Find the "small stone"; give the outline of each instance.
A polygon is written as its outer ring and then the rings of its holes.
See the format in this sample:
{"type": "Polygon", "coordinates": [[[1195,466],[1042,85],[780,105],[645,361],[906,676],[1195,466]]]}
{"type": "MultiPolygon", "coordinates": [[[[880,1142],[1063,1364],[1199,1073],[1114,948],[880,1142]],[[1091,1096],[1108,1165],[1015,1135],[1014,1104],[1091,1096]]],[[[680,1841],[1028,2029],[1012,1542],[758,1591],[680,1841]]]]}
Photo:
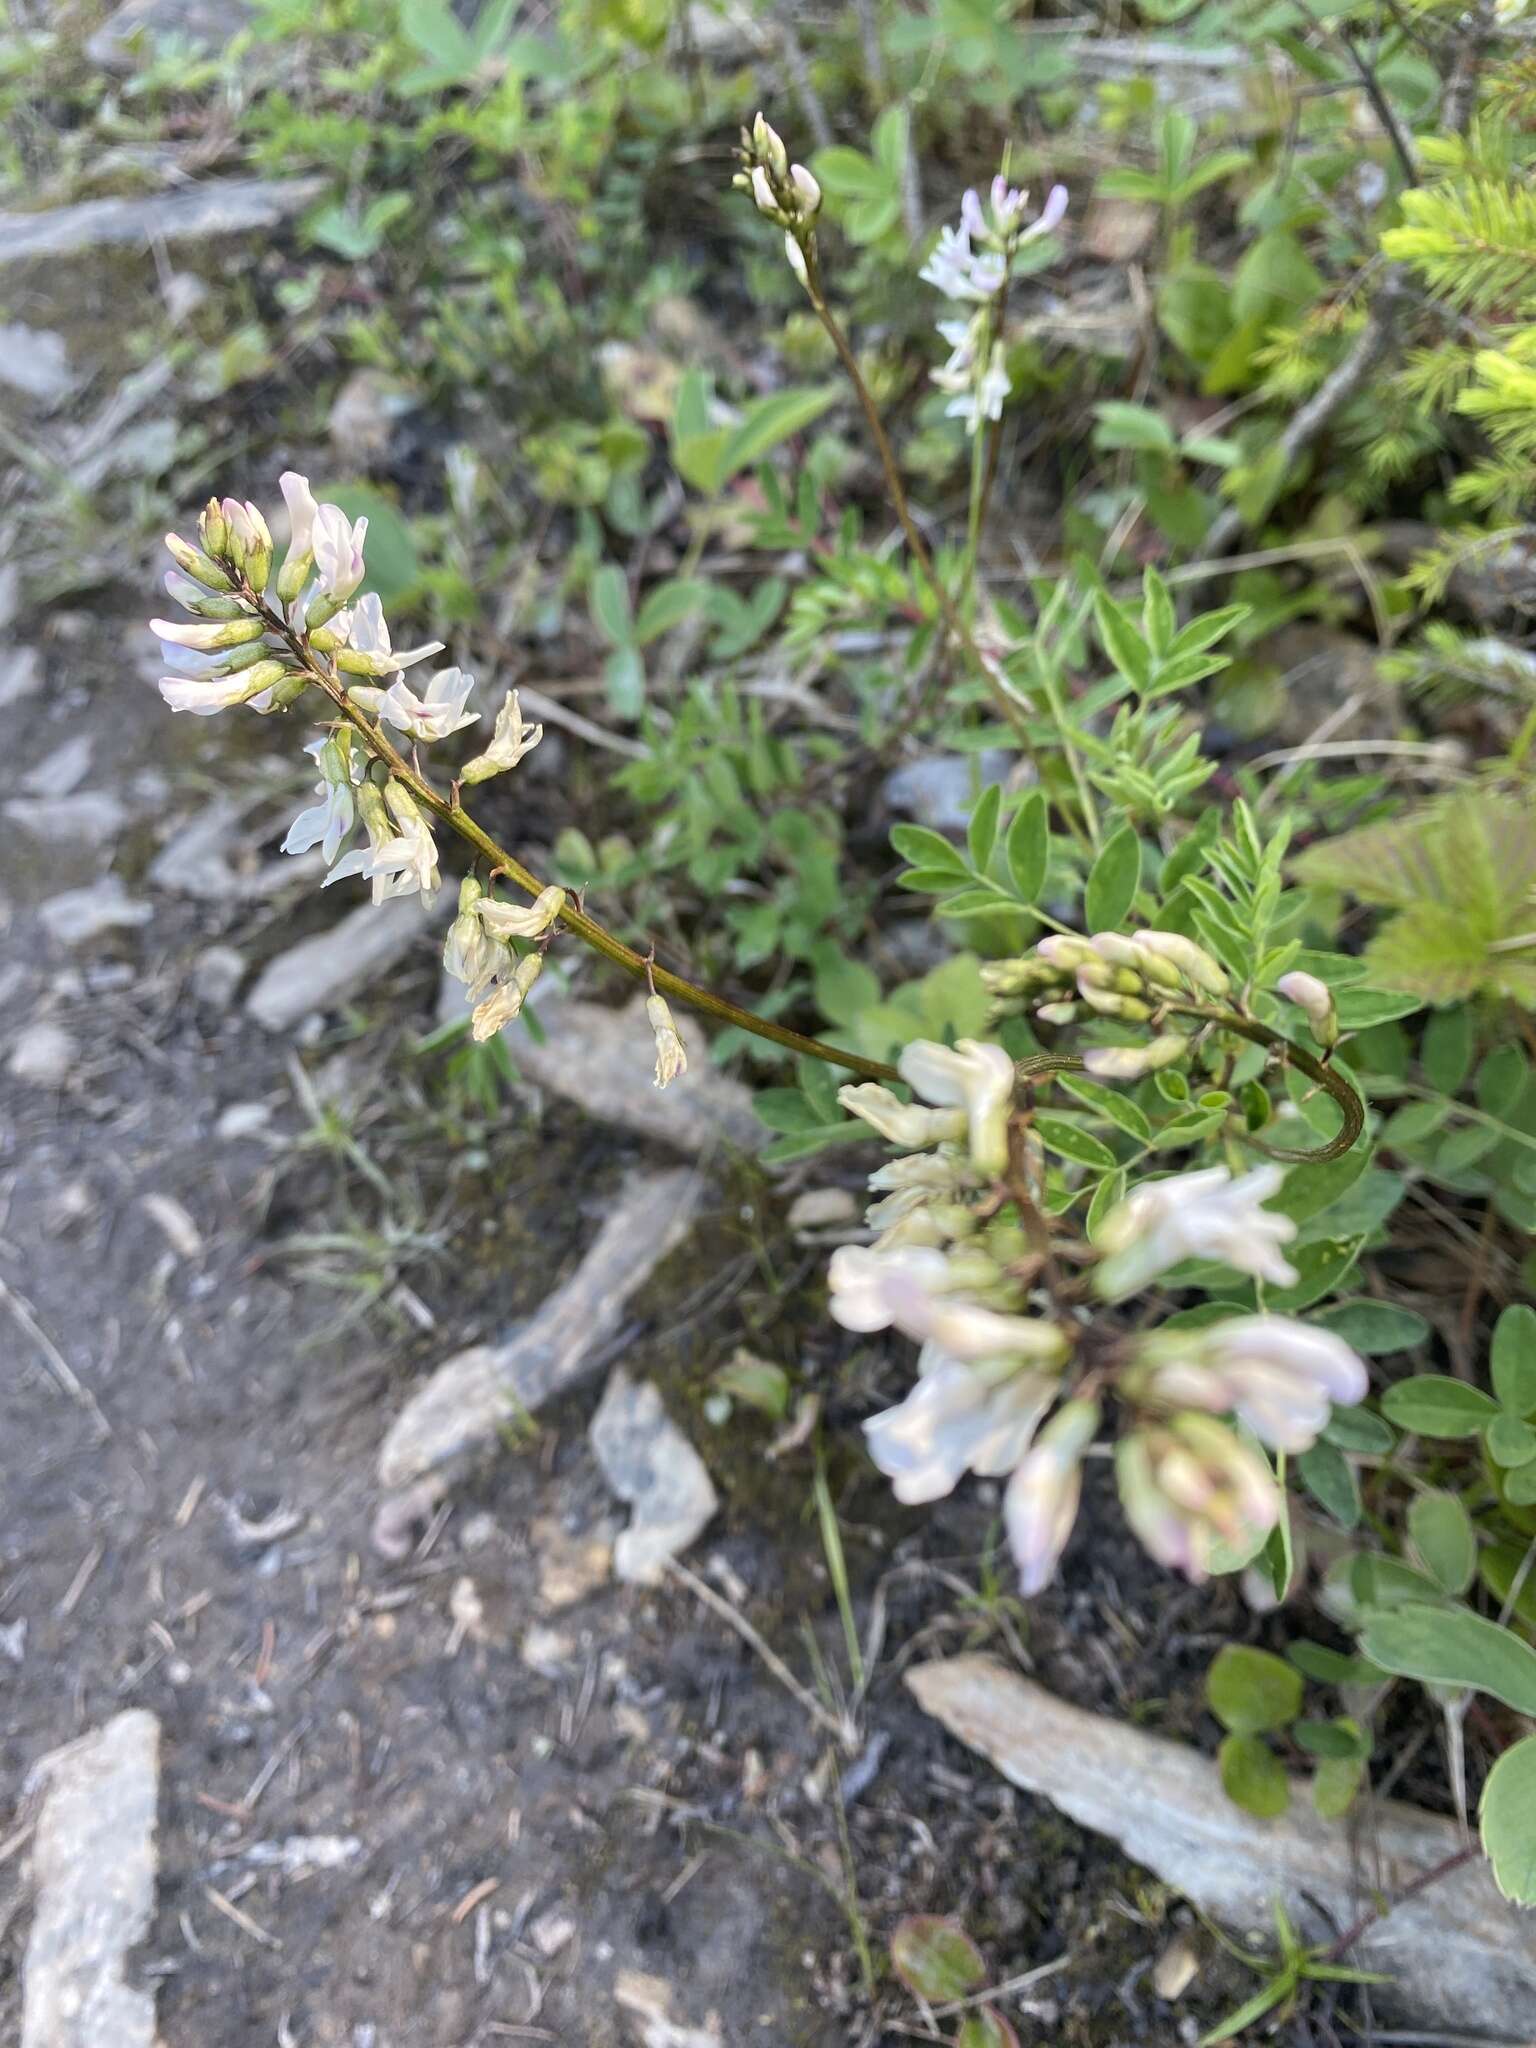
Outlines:
{"type": "Polygon", "coordinates": [[[11,1661],[19,1665],[24,1661],[28,1621],[24,1616],[9,1624],[0,1625],[0,1651],[11,1661]]]}
{"type": "Polygon", "coordinates": [[[540,1624],[529,1629],[521,1640],[520,1653],[525,1664],[542,1675],[556,1677],[563,1675],[575,1654],[576,1646],[572,1637],[556,1629],[540,1624]]]}
{"type": "Polygon", "coordinates": [[[278,1869],[286,1875],[291,1876],[315,1870],[333,1870],[344,1867],[358,1856],[362,1848],[361,1840],[354,1836],[322,1835],[296,1835],[281,1841],[270,1841],[253,1844],[245,1853],[245,1860],[258,1866],[278,1869]]]}
{"type": "Polygon", "coordinates": [[[156,2036],[154,1993],[129,1984],[128,1953],[147,1937],[153,1916],[157,1865],[155,1842],[159,1781],[159,1723],[151,1712],[136,1710],[120,1714],[93,1734],[44,1756],[28,1781],[46,1791],[31,1852],[36,1900],[25,1964],[21,2048],[153,2048],[156,2036]]]}
{"type": "Polygon", "coordinates": [[[0,325],[0,382],[51,409],[68,394],[73,381],[69,366],[67,349],[62,335],[17,324],[0,325]]]}
{"type": "Polygon", "coordinates": [[[233,1103],[221,1112],[215,1126],[215,1137],[224,1142],[236,1142],[256,1136],[267,1128],[271,1120],[271,1111],[264,1102],[233,1103]]]}
{"type": "Polygon", "coordinates": [[[193,993],[201,1001],[218,1010],[228,1008],[246,972],[247,964],[245,955],[233,946],[218,944],[203,949],[196,957],[191,968],[190,980],[193,993]]]}
{"type": "Polygon", "coordinates": [[[634,2018],[638,2025],[641,2048],[724,2048],[723,2037],[712,2014],[706,2027],[697,2028],[679,2023],[672,2018],[674,1987],[662,1978],[626,1969],[618,1973],[613,1994],[617,2004],[634,2018]]]}
{"type": "Polygon", "coordinates": [[[119,877],[108,875],[99,883],[61,893],[39,905],[37,915],[50,941],[70,949],[86,946],[117,930],[132,928],[148,921],[153,914],[152,907],[129,897],[119,877]]]}
{"type": "Polygon", "coordinates": [[[0,647],[0,709],[6,709],[32,695],[41,688],[43,678],[40,652],[32,646],[0,647]]]}
{"type": "Polygon", "coordinates": [[[555,1611],[575,1604],[603,1586],[608,1581],[613,1559],[613,1545],[604,1536],[574,1536],[551,1517],[538,1517],[530,1524],[528,1533],[538,1561],[540,1595],[545,1606],[555,1611]]]}
{"type": "Polygon", "coordinates": [[[552,1959],[570,1944],[577,1931],[577,1923],[570,1915],[557,1909],[551,1909],[530,1923],[528,1931],[533,1944],[545,1959],[552,1959]]]}
{"type": "Polygon", "coordinates": [[[614,1565],[617,1576],[626,1583],[655,1584],[663,1580],[666,1564],[697,1537],[718,1509],[718,1497],[699,1454],[668,1416],[659,1393],[652,1383],[632,1381],[621,1366],[614,1370],[588,1435],[608,1485],[633,1508],[632,1521],[614,1546],[614,1565]]]}
{"type": "Polygon", "coordinates": [[[1153,1987],[1159,1997],[1170,2003],[1178,2000],[1200,1972],[1199,1958],[1194,1945],[1188,1934],[1181,1931],[1170,1940],[1155,1964],[1151,1978],[1153,1987]]]}
{"type": "Polygon", "coordinates": [[[15,1038],[7,1064],[12,1076],[34,1086],[57,1089],[64,1085],[78,1056],[78,1047],[72,1036],[58,1024],[44,1020],[24,1027],[15,1038]]]}
{"type": "Polygon", "coordinates": [[[272,1032],[289,1031],[313,1013],[324,1012],[355,996],[406,954],[441,913],[418,895],[376,905],[365,903],[348,913],[334,928],[299,942],[267,964],[247,998],[246,1011],[259,1025],[272,1032]]]}
{"type": "Polygon", "coordinates": [[[850,1190],[838,1188],[806,1190],[791,1203],[786,1220],[793,1231],[816,1230],[848,1226],[859,1222],[861,1214],[860,1204],[850,1190]]]}
{"type": "Polygon", "coordinates": [[[72,795],[14,799],[5,804],[5,816],[41,840],[54,843],[65,842],[77,847],[99,848],[115,838],[127,821],[128,813],[122,802],[108,791],[86,790],[72,795]]]}
{"type": "Polygon", "coordinates": [[[152,1192],[142,1197],[141,1206],[165,1236],[172,1249],[184,1260],[193,1261],[203,1257],[204,1245],[201,1234],[189,1211],[176,1198],[157,1192],[152,1192]]]}
{"type": "Polygon", "coordinates": [[[486,1548],[500,1537],[500,1528],[494,1516],[487,1511],[482,1510],[467,1518],[459,1530],[458,1540],[460,1549],[467,1554],[473,1554],[486,1548]]]}
{"type": "Polygon", "coordinates": [[[40,796],[65,796],[75,791],[89,772],[94,749],[91,737],[85,733],[78,733],[65,741],[21,778],[19,787],[28,794],[40,796]]]}
{"type": "Polygon", "coordinates": [[[946,754],[913,761],[895,770],[884,782],[881,794],[888,807],[932,829],[943,832],[963,832],[968,820],[976,792],[990,784],[1003,782],[1015,758],[999,749],[989,749],[978,755],[946,754]]]}

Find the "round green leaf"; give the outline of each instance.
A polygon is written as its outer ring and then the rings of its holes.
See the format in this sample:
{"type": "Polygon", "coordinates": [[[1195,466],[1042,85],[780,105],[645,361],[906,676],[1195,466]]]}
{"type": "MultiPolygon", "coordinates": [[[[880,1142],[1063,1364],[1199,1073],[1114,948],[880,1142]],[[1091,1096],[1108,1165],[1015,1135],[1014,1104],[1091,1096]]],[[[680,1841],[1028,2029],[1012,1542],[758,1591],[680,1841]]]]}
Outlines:
{"type": "Polygon", "coordinates": [[[1498,1466],[1517,1469],[1536,1458],[1536,1428],[1510,1414],[1500,1413],[1490,1422],[1485,1433],[1485,1442],[1489,1455],[1498,1466]]]}
{"type": "Polygon", "coordinates": [[[1369,1614],[1360,1640],[1364,1654],[1387,1671],[1425,1683],[1456,1686],[1485,1692],[1526,1714],[1536,1715],[1536,1652],[1506,1628],[1462,1608],[1445,1608],[1409,1603],[1393,1611],[1369,1614]]]}
{"type": "Polygon", "coordinates": [[[1388,1303],[1361,1299],[1335,1303],[1319,1311],[1315,1320],[1338,1336],[1364,1357],[1387,1355],[1414,1347],[1428,1337],[1430,1327],[1425,1318],[1412,1310],[1388,1303]]]}
{"type": "Polygon", "coordinates": [[[1382,1411],[1399,1427],[1428,1437],[1461,1438],[1477,1435],[1499,1411],[1497,1405],[1488,1395],[1455,1379],[1437,1375],[1419,1375],[1388,1388],[1381,1397],[1382,1411]]]}
{"type": "Polygon", "coordinates": [[[1129,911],[1140,881],[1141,848],[1133,827],[1125,824],[1106,842],[1095,861],[1088,880],[1085,898],[1085,916],[1089,932],[1116,931],[1129,911]]]}
{"type": "Polygon", "coordinates": [[[1015,890],[1023,902],[1033,904],[1039,901],[1047,872],[1050,836],[1047,804],[1043,792],[1036,790],[1028,795],[1017,811],[1007,833],[1005,848],[1008,869],[1015,890]]]}
{"type": "Polygon", "coordinates": [[[1360,1787],[1364,1774],[1364,1766],[1358,1757],[1335,1757],[1320,1761],[1314,1774],[1312,1790],[1314,1807],[1320,1816],[1326,1819],[1339,1819],[1348,1811],[1360,1787]]]}
{"type": "Polygon", "coordinates": [[[1306,1489],[1340,1527],[1352,1529],[1358,1525],[1361,1509],[1360,1493],[1353,1469],[1339,1449],[1325,1441],[1318,1441],[1296,1459],[1296,1469],[1306,1489]]]}
{"type": "Polygon", "coordinates": [[[987,1982],[986,1964],[975,1944],[956,1921],[938,1916],[923,1915],[904,1917],[893,1933],[890,1945],[892,1966],[908,1989],[931,2004],[946,2003],[969,1995],[987,1982]]]}
{"type": "Polygon", "coordinates": [[[1420,1050],[1421,1065],[1430,1084],[1446,1095],[1454,1095],[1465,1080],[1472,1063],[1475,1035],[1471,1010],[1465,1004],[1433,1014],[1425,1030],[1420,1050]]]}
{"type": "Polygon", "coordinates": [[[1536,1735],[1514,1744],[1499,1757],[1485,1783],[1480,1809],[1481,1839],[1498,1887],[1505,1897],[1521,1905],[1536,1905],[1536,1735]]]}
{"type": "Polygon", "coordinates": [[[1513,1416],[1524,1417],[1536,1410],[1536,1310],[1523,1302],[1506,1307],[1498,1319],[1492,1340],[1491,1367],[1494,1390],[1502,1406],[1513,1416]]]}
{"type": "Polygon", "coordinates": [[[1019,2048],[1018,2036],[1009,2023],[990,2006],[983,2006],[966,2017],[956,2039],[956,2048],[1019,2048]]]}
{"type": "Polygon", "coordinates": [[[1212,1712],[1233,1735],[1249,1735],[1286,1726],[1300,1710],[1303,1691],[1301,1678],[1294,1668],[1277,1657],[1255,1648],[1229,1644],[1218,1653],[1207,1674],[1206,1695],[1212,1712]]]}
{"type": "Polygon", "coordinates": [[[1289,1783],[1281,1762],[1258,1736],[1233,1734],[1225,1738],[1218,1752],[1218,1763],[1223,1788],[1234,1803],[1247,1812],[1261,1818],[1272,1818],[1284,1813],[1289,1803],[1289,1783]]]}

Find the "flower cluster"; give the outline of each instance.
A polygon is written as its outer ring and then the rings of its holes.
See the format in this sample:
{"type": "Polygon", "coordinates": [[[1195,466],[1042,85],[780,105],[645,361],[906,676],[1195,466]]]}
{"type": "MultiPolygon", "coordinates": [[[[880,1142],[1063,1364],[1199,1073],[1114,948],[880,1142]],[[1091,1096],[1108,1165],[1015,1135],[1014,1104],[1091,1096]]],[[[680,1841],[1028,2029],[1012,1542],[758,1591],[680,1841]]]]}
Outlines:
{"type": "Polygon", "coordinates": [[[732,180],[736,188],[749,191],[760,213],[784,230],[786,258],[803,285],[809,282],[808,255],[814,252],[814,225],[822,203],[821,189],[813,174],[801,164],[791,163],[782,138],[759,111],[750,130],[742,129],[739,152],[742,168],[732,180]]]}
{"type": "Polygon", "coordinates": [[[945,226],[920,275],[955,305],[971,309],[962,317],[940,320],[937,329],[951,351],[945,366],[933,372],[933,381],[951,397],[946,412],[963,420],[968,434],[976,434],[983,419],[998,420],[1010,389],[1001,334],[1001,311],[1016,252],[1026,243],[1052,232],[1065,214],[1069,196],[1063,186],[1053,187],[1037,219],[1026,225],[1028,193],[1011,187],[1001,173],[993,182],[985,204],[974,189],[964,193],[959,228],[945,226]]]}
{"type": "MultiPolygon", "coordinates": [[[[165,542],[177,566],[165,578],[166,589],[193,621],[151,620],[171,670],[158,685],[169,707],[204,715],[245,704],[260,714],[289,709],[312,687],[327,698],[326,733],[306,748],[318,772],[316,800],[298,813],[283,842],[283,851],[296,855],[320,847],[328,885],[353,876],[368,880],[375,904],[406,895],[433,896],[442,883],[432,811],[455,817],[412,767],[420,747],[444,741],[480,719],[468,706],[475,680],[456,666],[437,671],[418,689],[404,673],[443,650],[442,641],[397,651],[377,595],[357,595],[365,575],[366,519],[350,520],[338,505],[317,502],[306,478],[290,471],[280,479],[290,527],[289,547],[279,570],[268,524],[255,504],[213,499],[201,515],[196,544],[170,534],[165,542]],[[360,827],[364,844],[348,845],[360,827]]],[[[544,888],[528,906],[500,900],[468,876],[444,948],[445,970],[464,983],[474,1006],[470,1026],[477,1041],[492,1037],[516,1017],[536,982],[566,898],[561,888],[544,888]]],[[[524,720],[515,689],[496,712],[490,743],[464,765],[454,787],[483,781],[516,766],[542,740],[543,726],[524,720]]],[[[686,1070],[686,1053],[664,1002],[653,994],[650,1010],[659,1086],[686,1070]]]]}
{"type": "MultiPolygon", "coordinates": [[[[920,1041],[903,1050],[898,1072],[921,1099],[910,1103],[875,1083],[844,1086],[838,1100],[901,1150],[870,1176],[872,1243],[834,1251],[829,1270],[832,1316],[857,1333],[894,1328],[920,1345],[916,1384],[903,1401],[865,1423],[870,1452],[903,1503],[929,1502],[950,1492],[966,1471],[1008,1479],[1004,1518],[1024,1589],[1034,1593],[1049,1580],[1077,1515],[1082,1462],[1102,1418],[1101,1393],[1112,1385],[1129,1420],[1115,1455],[1118,1486],[1129,1522],[1157,1559],[1201,1579],[1220,1562],[1250,1556],[1279,1518],[1280,1490],[1260,1446],[1291,1454],[1310,1447],[1328,1422],[1331,1405],[1358,1402],[1368,1389],[1364,1365],[1341,1339],[1279,1315],[1241,1315],[1197,1329],[1167,1328],[1124,1336],[1100,1327],[1093,1304],[1122,1300],[1188,1259],[1210,1260],[1277,1286],[1297,1277],[1282,1252],[1297,1226],[1265,1204],[1281,1190],[1282,1169],[1269,1163],[1236,1179],[1223,1166],[1141,1183],[1104,1217],[1095,1237],[1095,1262],[1076,1291],[1053,1283],[1054,1249],[1040,1200],[1041,1160],[1016,1100],[1014,1063],[1000,1046],[965,1039],[952,1048],[920,1041]]],[[[1183,940],[1146,957],[1209,994],[1220,969],[1183,940]]]]}

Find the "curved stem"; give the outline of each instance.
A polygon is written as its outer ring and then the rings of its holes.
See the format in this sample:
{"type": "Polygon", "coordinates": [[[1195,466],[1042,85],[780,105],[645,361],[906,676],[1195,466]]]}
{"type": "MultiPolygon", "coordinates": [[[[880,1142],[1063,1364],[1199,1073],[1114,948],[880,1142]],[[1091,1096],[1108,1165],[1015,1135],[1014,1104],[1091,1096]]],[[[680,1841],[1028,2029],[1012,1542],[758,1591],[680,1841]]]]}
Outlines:
{"type": "Polygon", "coordinates": [[[815,314],[829,337],[857,398],[876,449],[893,508],[914,561],[934,597],[945,624],[979,674],[996,705],[1027,749],[1030,744],[1026,707],[1017,700],[996,668],[983,654],[936,567],[929,546],[914,520],[889,436],[848,340],[824,296],[814,239],[808,236],[801,246],[806,265],[805,288],[815,314]]]}
{"type": "MultiPolygon", "coordinates": [[[[285,641],[311,682],[325,693],[339,713],[416,802],[451,828],[491,865],[536,898],[544,884],[478,824],[457,801],[444,798],[427,782],[377,726],[350,699],[337,674],[319,661],[302,634],[292,629],[256,592],[250,594],[272,631],[285,641]]],[[[660,966],[624,942],[567,898],[558,920],[596,952],[660,992],[714,1019],[779,1045],[799,1055],[814,1057],[872,1080],[896,1079],[894,1067],[828,1044],[761,1017],[660,966]]]]}

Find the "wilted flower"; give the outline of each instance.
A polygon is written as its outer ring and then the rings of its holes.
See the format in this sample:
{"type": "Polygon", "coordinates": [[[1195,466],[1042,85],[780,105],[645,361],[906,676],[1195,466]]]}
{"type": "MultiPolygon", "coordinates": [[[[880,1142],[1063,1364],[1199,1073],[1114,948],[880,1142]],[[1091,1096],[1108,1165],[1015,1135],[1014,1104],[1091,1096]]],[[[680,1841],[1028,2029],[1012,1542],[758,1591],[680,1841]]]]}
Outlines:
{"type": "Polygon", "coordinates": [[[373,783],[362,784],[357,797],[358,810],[370,838],[370,851],[355,850],[343,856],[330,870],[325,885],[355,874],[371,879],[374,904],[415,893],[431,894],[439,885],[436,845],[430,827],[405,787],[392,778],[381,797],[373,783]]]}
{"type": "Polygon", "coordinates": [[[1098,1425],[1099,1409],[1094,1400],[1080,1399],[1064,1404],[1014,1471],[1003,1500],[1005,1525],[1025,1596],[1038,1593],[1051,1578],[1074,1524],[1080,1499],[1082,1458],[1098,1425]]]}
{"type": "Polygon", "coordinates": [[[656,1059],[653,1084],[661,1089],[688,1070],[686,1049],[664,998],[653,992],[646,1001],[646,1014],[654,1035],[656,1059]]]}
{"type": "Polygon", "coordinates": [[[1015,1087],[1014,1062],[1002,1047],[965,1039],[952,1048],[921,1039],[906,1046],[897,1059],[901,1077],[930,1103],[945,1109],[960,1108],[965,1112],[971,1161],[979,1172],[995,1179],[1005,1171],[1008,1158],[1008,1123],[1015,1087]]]}
{"type": "Polygon", "coordinates": [[[476,903],[476,911],[486,929],[497,939],[537,939],[550,929],[564,906],[565,892],[560,887],[552,885],[542,890],[531,905],[515,905],[484,896],[476,903]]]}
{"type": "Polygon", "coordinates": [[[489,935],[474,908],[485,892],[478,880],[469,875],[461,881],[457,912],[444,944],[443,963],[446,972],[464,983],[471,1001],[477,1000],[508,961],[506,949],[489,935]]]}
{"type": "Polygon", "coordinates": [[[868,1419],[863,1425],[872,1460],[891,1482],[897,1499],[910,1506],[948,1496],[966,1470],[995,1477],[1012,1470],[1026,1451],[1038,1425],[1060,1388],[1055,1376],[1031,1372],[1011,1360],[980,1367],[956,1360],[929,1346],[920,1361],[920,1376],[903,1402],[868,1419]]]}
{"type": "Polygon", "coordinates": [[[891,1090],[878,1083],[847,1084],[838,1091],[838,1104],[872,1126],[879,1134],[905,1149],[918,1149],[964,1138],[968,1120],[963,1110],[931,1109],[903,1103],[891,1090]]]}
{"type": "Polygon", "coordinates": [[[310,537],[317,578],[322,592],[334,602],[343,602],[357,590],[365,573],[363,549],[368,523],[366,516],[353,523],[335,504],[318,505],[313,517],[310,537]]]}
{"type": "Polygon", "coordinates": [[[1103,1218],[1096,1241],[1104,1256],[1095,1274],[1095,1288],[1112,1300],[1141,1289],[1162,1272],[1188,1258],[1210,1259],[1278,1286],[1292,1285],[1298,1276],[1278,1249],[1297,1235],[1293,1220],[1260,1206],[1278,1191],[1284,1178],[1281,1167],[1266,1163],[1234,1181],[1226,1167],[1214,1167],[1142,1184],[1103,1218]]]}
{"type": "Polygon", "coordinates": [[[400,676],[384,691],[376,716],[420,742],[436,741],[478,720],[479,714],[465,709],[475,678],[454,667],[439,672],[431,678],[424,695],[419,696],[400,676]]]}
{"type": "Polygon", "coordinates": [[[355,756],[351,731],[344,728],[329,737],[306,745],[305,751],[314,759],[322,777],[317,786],[322,801],[299,812],[280,847],[284,853],[299,854],[321,844],[326,865],[333,863],[355,823],[356,808],[354,788],[365,764],[355,756]]]}
{"type": "Polygon", "coordinates": [[[1279,1315],[1240,1316],[1202,1330],[1159,1332],[1144,1340],[1141,1352],[1150,1369],[1138,1384],[1139,1395],[1173,1407],[1235,1413],[1259,1439],[1275,1449],[1296,1455],[1310,1448],[1328,1422],[1332,1404],[1353,1405],[1364,1398],[1369,1386],[1367,1368],[1346,1342],[1331,1333],[1279,1315]]]}
{"type": "Polygon", "coordinates": [[[1199,1582],[1208,1576],[1216,1546],[1221,1542],[1247,1550],[1256,1547],[1279,1520],[1280,1494],[1267,1464],[1226,1427],[1209,1416],[1184,1413],[1166,1423],[1123,1437],[1116,1450],[1116,1475],[1123,1508],[1135,1533],[1157,1561],[1199,1582]]]}
{"type": "Polygon", "coordinates": [[[467,786],[480,782],[513,767],[543,739],[543,724],[525,723],[522,718],[517,691],[508,692],[496,716],[491,744],[486,750],[466,763],[459,776],[460,783],[467,786]]]}
{"type": "Polygon", "coordinates": [[[519,958],[510,978],[503,982],[473,1011],[471,1021],[472,1036],[477,1041],[484,1041],[496,1035],[518,1016],[543,967],[542,954],[532,952],[519,958]]]}
{"type": "Polygon", "coordinates": [[[1338,1042],[1339,1026],[1334,996],[1327,985],[1317,977],[1301,970],[1295,970],[1280,978],[1275,985],[1278,993],[1302,1009],[1319,1045],[1329,1049],[1338,1042]]]}

